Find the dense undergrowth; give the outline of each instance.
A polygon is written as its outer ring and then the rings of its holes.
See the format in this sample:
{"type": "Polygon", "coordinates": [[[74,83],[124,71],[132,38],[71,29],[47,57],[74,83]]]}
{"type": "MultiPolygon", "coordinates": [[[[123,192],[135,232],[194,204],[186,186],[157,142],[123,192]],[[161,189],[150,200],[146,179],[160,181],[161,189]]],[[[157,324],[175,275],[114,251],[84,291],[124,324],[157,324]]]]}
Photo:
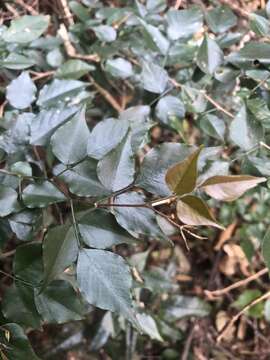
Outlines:
{"type": "Polygon", "coordinates": [[[1,278],[0,355],[3,360],[70,359],[269,359],[269,343],[270,299],[268,269],[270,262],[269,206],[270,202],[268,179],[270,172],[269,150],[270,105],[270,6],[264,1],[168,1],[162,0],[108,1],[88,0],[72,1],[14,0],[1,3],[0,50],[1,85],[0,126],[0,218],[1,278]]]}

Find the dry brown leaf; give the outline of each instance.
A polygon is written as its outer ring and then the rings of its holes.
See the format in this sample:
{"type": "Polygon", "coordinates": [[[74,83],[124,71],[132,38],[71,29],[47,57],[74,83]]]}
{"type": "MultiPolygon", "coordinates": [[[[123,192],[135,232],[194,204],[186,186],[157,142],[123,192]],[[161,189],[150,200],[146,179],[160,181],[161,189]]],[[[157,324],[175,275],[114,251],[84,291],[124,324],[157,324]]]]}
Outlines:
{"type": "Polygon", "coordinates": [[[223,244],[231,238],[233,233],[234,233],[235,229],[237,225],[237,221],[235,221],[229,225],[226,229],[222,231],[220,235],[217,243],[214,248],[217,252],[218,251],[222,248],[223,244]]]}
{"type": "Polygon", "coordinates": [[[224,251],[227,255],[222,260],[219,265],[219,268],[221,272],[228,276],[230,276],[234,275],[237,271],[237,267],[239,264],[241,272],[246,276],[250,275],[249,269],[248,271],[249,263],[242,249],[239,245],[229,243],[231,244],[225,244],[223,248],[224,251]]]}
{"type": "MultiPolygon", "coordinates": [[[[222,310],[217,313],[215,321],[216,328],[218,332],[221,332],[229,321],[230,321],[230,316],[224,311],[222,310]]],[[[230,328],[230,329],[226,334],[224,338],[224,340],[229,342],[230,341],[234,338],[235,331],[236,329],[235,325],[230,328]]]]}
{"type": "Polygon", "coordinates": [[[174,249],[174,254],[176,258],[178,266],[178,272],[182,274],[187,274],[190,272],[191,268],[191,266],[188,259],[183,251],[181,247],[176,245],[174,249]]]}

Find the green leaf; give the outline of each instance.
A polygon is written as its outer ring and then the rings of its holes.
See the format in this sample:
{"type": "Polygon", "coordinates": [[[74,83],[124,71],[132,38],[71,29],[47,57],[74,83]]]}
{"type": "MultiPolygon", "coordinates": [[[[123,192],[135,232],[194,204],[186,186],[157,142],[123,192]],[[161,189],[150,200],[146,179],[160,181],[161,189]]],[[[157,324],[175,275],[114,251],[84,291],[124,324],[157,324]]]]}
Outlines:
{"type": "Polygon", "coordinates": [[[127,231],[120,227],[116,221],[114,216],[106,211],[101,210],[98,210],[87,213],[80,219],[78,224],[79,230],[85,244],[92,248],[102,249],[109,248],[116,245],[123,243],[131,243],[136,241],[127,231]]]}
{"type": "Polygon", "coordinates": [[[128,129],[128,122],[120,119],[108,118],[98,123],[94,128],[91,133],[89,137],[88,144],[88,156],[92,157],[99,160],[101,159],[112,150],[118,146],[123,139],[127,133],[128,129]]]}
{"type": "Polygon", "coordinates": [[[210,312],[211,308],[209,304],[201,299],[197,297],[179,295],[175,295],[169,299],[165,311],[164,318],[169,322],[176,321],[183,318],[192,316],[201,317],[207,316],[210,312]]]}
{"type": "Polygon", "coordinates": [[[26,15],[13,20],[12,20],[9,28],[3,34],[3,40],[9,43],[11,42],[23,44],[31,42],[39,37],[45,32],[48,27],[50,19],[49,15],[42,15],[32,16],[26,15]]]}
{"type": "Polygon", "coordinates": [[[250,41],[242,48],[238,51],[232,53],[227,56],[226,61],[227,61],[241,68],[247,68],[254,67],[254,62],[258,61],[264,65],[270,65],[270,44],[261,42],[250,41]]]}
{"type": "Polygon", "coordinates": [[[141,19],[139,19],[140,23],[142,24],[146,34],[147,40],[149,41],[149,45],[155,50],[158,50],[161,54],[166,55],[168,51],[169,47],[169,42],[166,37],[162,34],[158,28],[152,25],[147,23],[141,19]]]}
{"type": "Polygon", "coordinates": [[[270,272],[270,229],[268,228],[267,232],[266,232],[262,241],[261,247],[262,249],[262,253],[264,261],[270,272]]]}
{"type": "Polygon", "coordinates": [[[113,192],[117,191],[129,185],[133,182],[135,171],[135,161],[133,153],[131,146],[131,135],[129,132],[119,145],[113,150],[102,158],[99,162],[97,168],[97,174],[100,181],[105,187],[113,192]]]}
{"type": "Polygon", "coordinates": [[[77,279],[79,288],[82,294],[89,303],[103,309],[118,313],[129,319],[131,321],[136,324],[135,317],[132,308],[131,290],[132,284],[132,279],[129,268],[123,258],[110,252],[102,250],[85,250],[85,249],[80,252],[77,267],[77,279]]]}
{"type": "Polygon", "coordinates": [[[35,294],[35,303],[38,311],[46,323],[56,323],[61,324],[70,321],[81,320],[85,312],[85,308],[78,295],[69,283],[65,281],[61,280],[57,280],[47,287],[44,292],[40,293],[36,289],[35,294]]]}
{"type": "MultiPolygon", "coordinates": [[[[114,207],[114,214],[117,221],[121,226],[133,235],[137,233],[138,234],[145,235],[151,238],[157,238],[163,240],[167,240],[167,238],[162,232],[158,225],[157,220],[155,214],[151,209],[142,207],[114,207]]],[[[138,204],[141,205],[145,203],[145,197],[141,194],[134,192],[123,194],[116,197],[114,201],[117,204],[129,204],[134,205],[138,204]]]]}
{"type": "Polygon", "coordinates": [[[225,125],[223,120],[215,115],[208,114],[203,116],[200,120],[200,127],[204,133],[205,132],[208,135],[218,140],[224,140],[225,132],[226,130],[225,125]]]}
{"type": "Polygon", "coordinates": [[[183,118],[185,115],[185,107],[183,103],[180,98],[171,95],[167,95],[160,99],[157,104],[156,109],[156,116],[165,124],[170,125],[170,121],[176,118],[183,118]]]}
{"type": "Polygon", "coordinates": [[[81,60],[76,59],[72,59],[67,61],[58,68],[55,74],[56,77],[62,79],[74,79],[76,80],[80,78],[90,72],[95,70],[95,67],[81,60]]]}
{"type": "MultiPolygon", "coordinates": [[[[247,99],[247,105],[248,109],[258,121],[260,123],[264,126],[263,127],[267,129],[270,128],[270,111],[267,103],[265,99],[257,97],[253,98],[247,99]]],[[[269,74],[267,74],[267,78],[269,78],[269,74]]]]}
{"type": "Polygon", "coordinates": [[[48,143],[51,136],[57,128],[68,120],[72,116],[79,110],[75,106],[67,108],[63,105],[60,105],[59,107],[48,110],[42,110],[35,118],[31,123],[31,134],[30,143],[33,145],[45,145],[48,143]]]}
{"type": "Polygon", "coordinates": [[[141,76],[142,81],[144,89],[150,92],[159,94],[163,92],[164,92],[167,87],[169,81],[169,77],[167,71],[158,65],[157,65],[152,62],[148,62],[144,61],[143,64],[141,76]]]}
{"type": "Polygon", "coordinates": [[[147,314],[143,313],[138,313],[136,316],[139,323],[144,333],[148,335],[152,340],[156,340],[162,342],[164,341],[161,336],[158,329],[156,322],[153,317],[147,314]]]}
{"type": "Polygon", "coordinates": [[[10,84],[7,87],[7,92],[6,97],[10,104],[14,107],[18,109],[24,109],[30,106],[31,104],[36,98],[35,96],[37,89],[34,83],[30,77],[28,72],[22,72],[16,79],[12,80],[10,84]],[[23,89],[20,93],[18,97],[18,89],[23,89]]]}
{"type": "Polygon", "coordinates": [[[4,217],[14,212],[18,209],[17,194],[15,190],[10,187],[4,186],[5,185],[0,185],[0,217],[4,217]]]}
{"type": "Polygon", "coordinates": [[[43,254],[44,272],[44,276],[43,289],[53,280],[59,275],[75,261],[78,255],[78,241],[76,238],[73,227],[66,225],[59,225],[49,230],[44,239],[43,244],[43,254]]]}
{"type": "Polygon", "coordinates": [[[136,180],[136,184],[147,191],[157,195],[163,196],[167,196],[171,194],[171,192],[166,183],[165,178],[166,173],[169,168],[174,164],[185,159],[192,151],[192,147],[183,144],[171,143],[165,143],[155,147],[148,152],[145,156],[141,165],[140,174],[136,180]]]}
{"type": "Polygon", "coordinates": [[[7,357],[7,359],[21,360],[29,359],[34,360],[41,360],[35,354],[26,335],[24,333],[22,328],[18,325],[14,323],[10,323],[2,326],[0,340],[4,347],[2,351],[7,357]],[[8,340],[3,332],[8,333],[8,340]]]}
{"type": "Polygon", "coordinates": [[[250,26],[251,30],[255,32],[257,35],[262,36],[268,36],[270,32],[270,24],[269,20],[262,16],[254,13],[253,13],[249,15],[250,22],[250,26]]]}
{"type": "Polygon", "coordinates": [[[177,201],[177,215],[180,221],[187,225],[196,226],[204,225],[207,226],[212,226],[216,227],[220,229],[225,229],[217,223],[215,217],[211,214],[210,210],[205,202],[199,198],[191,195],[188,195],[183,197],[177,201]]]}
{"type": "MultiPolygon", "coordinates": [[[[21,279],[29,283],[28,286],[32,284],[32,286],[39,286],[42,280],[43,274],[42,256],[42,252],[41,245],[36,243],[31,243],[33,244],[28,244],[17,247],[14,259],[13,267],[15,276],[19,279],[21,279]]],[[[21,285],[19,281],[17,281],[17,286],[21,285]]]]}
{"type": "Polygon", "coordinates": [[[85,109],[80,110],[73,118],[57,129],[51,138],[51,142],[52,150],[55,156],[63,163],[67,165],[70,165],[78,162],[87,156],[87,145],[90,132],[89,132],[87,124],[85,118],[85,109]],[[65,139],[65,141],[62,140],[65,139]]]}
{"type": "Polygon", "coordinates": [[[32,169],[29,163],[20,161],[17,162],[11,165],[11,170],[12,172],[22,176],[27,176],[31,177],[32,175],[32,169]]]}
{"type": "Polygon", "coordinates": [[[200,148],[191,154],[184,160],[170,167],[167,172],[165,178],[167,184],[171,191],[177,194],[177,195],[181,195],[189,193],[193,191],[196,185],[197,177],[197,164],[198,158],[202,149],[200,148]]]}
{"type": "Polygon", "coordinates": [[[62,64],[64,60],[63,55],[59,48],[54,48],[54,49],[48,52],[46,56],[46,60],[49,66],[54,67],[52,68],[57,68],[62,64]]]}
{"type": "Polygon", "coordinates": [[[28,286],[20,285],[19,290],[15,284],[13,284],[6,290],[2,302],[2,308],[3,314],[5,318],[26,327],[36,328],[40,328],[41,324],[41,319],[39,315],[35,306],[33,294],[33,289],[28,286]],[[23,289],[23,291],[19,291],[23,289]]]}
{"type": "Polygon", "coordinates": [[[116,40],[117,36],[117,32],[116,31],[113,27],[106,25],[98,25],[100,26],[92,27],[92,29],[99,40],[103,42],[107,42],[110,43],[116,40]]]}
{"type": "Polygon", "coordinates": [[[168,35],[171,40],[177,40],[181,38],[186,38],[191,36],[195,33],[201,30],[203,23],[203,13],[199,7],[192,7],[187,10],[169,10],[166,16],[166,18],[168,25],[167,31],[168,35]]]}
{"type": "Polygon", "coordinates": [[[206,35],[199,49],[197,56],[197,64],[200,69],[205,73],[211,75],[213,75],[216,70],[220,67],[223,62],[223,53],[222,51],[214,40],[206,35]]]}
{"type": "Polygon", "coordinates": [[[97,177],[96,169],[97,165],[96,160],[88,159],[68,170],[64,166],[60,166],[56,167],[54,172],[56,175],[62,171],[66,170],[59,178],[66,182],[71,192],[79,196],[93,196],[97,197],[107,195],[111,192],[102,185],[97,177]]]}
{"type": "Polygon", "coordinates": [[[248,190],[253,188],[259,184],[266,181],[266,178],[261,177],[257,177],[246,175],[236,175],[224,176],[214,176],[210,178],[203,182],[200,186],[208,195],[218,200],[227,201],[232,201],[238,198],[244,194],[248,190]]]}
{"type": "Polygon", "coordinates": [[[230,8],[229,7],[225,5],[221,5],[212,9],[211,10],[206,12],[206,21],[211,30],[215,33],[220,33],[225,32],[236,25],[237,23],[237,18],[230,8]]]}
{"type": "Polygon", "coordinates": [[[61,192],[53,184],[48,181],[45,181],[41,183],[30,184],[23,190],[22,197],[24,203],[27,207],[32,208],[38,207],[40,208],[48,206],[50,204],[65,201],[66,199],[65,195],[61,192]]]}
{"type": "Polygon", "coordinates": [[[33,236],[33,231],[36,225],[38,214],[39,213],[28,210],[24,210],[10,216],[9,219],[9,224],[12,230],[16,235],[18,239],[26,241],[31,239],[32,234],[33,236]]]}
{"type": "Polygon", "coordinates": [[[26,69],[35,65],[36,64],[36,60],[28,57],[21,54],[14,53],[10,53],[6,58],[0,61],[0,65],[4,67],[5,68],[13,70],[21,70],[26,69]]]}
{"type": "MultiPolygon", "coordinates": [[[[236,301],[232,304],[232,306],[240,310],[241,310],[246,306],[252,302],[254,300],[258,298],[262,295],[261,291],[257,289],[248,289],[241,293],[240,295],[236,301]]],[[[255,318],[262,318],[263,315],[264,305],[261,301],[260,303],[256,304],[248,309],[246,313],[247,313],[247,315],[252,317],[255,318]]]]}
{"type": "Polygon", "coordinates": [[[261,140],[263,140],[264,131],[260,123],[256,119],[252,113],[246,108],[246,105],[243,105],[238,113],[230,125],[229,131],[231,140],[243,150],[247,151],[258,145],[261,140]]]}
{"type": "Polygon", "coordinates": [[[44,107],[49,107],[57,105],[61,102],[70,103],[71,99],[84,89],[87,84],[77,80],[62,80],[56,79],[48,85],[43,86],[42,90],[40,91],[38,100],[37,105],[44,107]]]}
{"type": "Polygon", "coordinates": [[[122,58],[118,57],[119,58],[111,59],[107,60],[105,66],[105,71],[111,74],[112,76],[116,78],[125,79],[132,76],[133,74],[132,64],[128,61],[122,58]]]}

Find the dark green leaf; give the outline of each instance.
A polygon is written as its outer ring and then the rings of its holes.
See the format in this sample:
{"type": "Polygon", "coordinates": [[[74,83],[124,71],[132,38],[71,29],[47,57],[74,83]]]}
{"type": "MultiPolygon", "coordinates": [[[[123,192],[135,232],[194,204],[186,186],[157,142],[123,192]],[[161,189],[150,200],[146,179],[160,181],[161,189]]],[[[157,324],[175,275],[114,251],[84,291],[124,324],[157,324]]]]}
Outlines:
{"type": "MultiPolygon", "coordinates": [[[[28,359],[35,360],[41,360],[35,354],[26,335],[24,333],[22,328],[18,325],[14,323],[9,323],[2,326],[1,335],[1,343],[5,345],[5,350],[2,352],[6,355],[8,360],[24,360],[28,359]],[[9,341],[3,333],[4,332],[8,333],[9,341]]],[[[5,360],[7,359],[2,359],[5,360]]]]}
{"type": "Polygon", "coordinates": [[[28,73],[29,72],[23,72],[20,76],[15,79],[11,81],[7,88],[7,92],[6,97],[10,104],[14,107],[18,109],[24,109],[30,106],[33,101],[34,101],[36,97],[35,96],[37,89],[34,83],[31,79],[28,73]],[[23,89],[23,90],[20,94],[20,96],[18,96],[18,89],[23,89]]]}
{"type": "Polygon", "coordinates": [[[40,294],[36,289],[35,294],[35,303],[38,311],[46,323],[56,323],[61,324],[69,321],[80,320],[82,319],[85,312],[85,308],[78,295],[69,283],[65,281],[61,280],[55,281],[45,289],[45,291],[40,294]]]}
{"type": "Polygon", "coordinates": [[[80,219],[78,224],[80,233],[86,245],[93,248],[102,249],[109,248],[116,245],[123,243],[131,243],[136,241],[127,231],[120,227],[116,221],[114,216],[106,211],[100,210],[95,210],[97,211],[92,211],[86,214],[80,219]]]}
{"type": "Polygon", "coordinates": [[[8,215],[14,212],[18,209],[17,194],[15,190],[10,187],[0,185],[0,217],[3,217],[8,215]]]}
{"type": "Polygon", "coordinates": [[[171,193],[165,181],[165,176],[168,169],[174,164],[185,159],[192,151],[192,147],[186,145],[174,143],[165,143],[161,145],[154,148],[147,153],[142,163],[139,177],[136,181],[137,185],[154,194],[162,196],[167,196],[171,193]]]}
{"type": "Polygon", "coordinates": [[[262,253],[264,261],[270,272],[270,229],[268,229],[262,241],[262,246],[261,244],[262,249],[262,253]]]}
{"type": "Polygon", "coordinates": [[[252,113],[247,109],[244,104],[230,125],[229,132],[230,130],[230,137],[234,143],[244,150],[247,151],[259,144],[260,141],[263,140],[264,131],[260,123],[256,119],[252,113]]]}
{"type": "Polygon", "coordinates": [[[74,79],[76,80],[80,78],[86,74],[96,69],[95,68],[95,67],[81,60],[76,59],[72,59],[67,61],[58,68],[55,75],[57,78],[64,79],[74,79]]]}
{"type": "Polygon", "coordinates": [[[126,134],[128,130],[128,122],[125,120],[120,120],[112,118],[108,118],[98,123],[94,128],[91,133],[89,137],[88,146],[88,155],[96,159],[101,159],[112,150],[117,147],[118,144],[122,141],[126,134]]]}
{"type": "Polygon", "coordinates": [[[237,18],[228,6],[225,5],[221,5],[221,6],[214,8],[209,11],[206,12],[206,20],[208,25],[213,32],[217,33],[224,32],[228,30],[237,24],[237,18]]]}
{"type": "Polygon", "coordinates": [[[104,187],[100,182],[97,177],[96,169],[97,165],[97,161],[90,159],[84,161],[80,164],[75,166],[69,170],[64,168],[64,166],[59,166],[55,168],[55,173],[56,175],[62,171],[67,170],[59,177],[66,182],[71,192],[79,196],[93,196],[98,197],[110,194],[109,190],[104,187]]]}
{"type": "Polygon", "coordinates": [[[4,41],[9,42],[19,43],[23,44],[28,43],[36,39],[42,35],[48,27],[50,19],[48,15],[42,15],[32,16],[26,15],[19,18],[12,20],[10,27],[4,32],[3,37],[4,41]]]}
{"type": "Polygon", "coordinates": [[[43,289],[53,280],[59,275],[76,260],[78,253],[78,240],[75,235],[73,227],[69,227],[68,225],[59,225],[49,230],[43,242],[43,254],[44,272],[44,276],[43,289]]]}
{"type": "Polygon", "coordinates": [[[202,28],[203,24],[203,14],[199,7],[193,7],[187,10],[171,10],[167,13],[166,17],[168,25],[167,31],[169,37],[173,40],[177,40],[181,38],[186,38],[191,36],[202,28]]]}
{"type": "Polygon", "coordinates": [[[56,131],[51,138],[51,142],[52,150],[55,156],[63,163],[67,165],[73,164],[78,162],[87,156],[87,146],[89,135],[90,134],[88,128],[85,118],[85,108],[78,113],[70,120],[56,130],[56,131]],[[65,141],[62,140],[65,139],[65,141]]]}
{"type": "Polygon", "coordinates": [[[132,308],[131,293],[132,279],[129,268],[122,257],[107,251],[101,250],[84,250],[80,251],[77,268],[77,279],[80,291],[87,301],[91,304],[104,309],[119,313],[136,324],[135,317],[132,308]]]}
{"type": "Polygon", "coordinates": [[[156,107],[156,116],[164,123],[170,125],[170,120],[172,120],[176,118],[183,118],[185,115],[185,108],[183,102],[177,97],[169,95],[166,96],[160,99],[156,107]]]}
{"type": "Polygon", "coordinates": [[[118,57],[119,58],[111,59],[107,60],[105,67],[105,70],[109,73],[114,77],[116,78],[125,79],[133,75],[133,73],[132,64],[128,61],[122,58],[118,57]]]}
{"type": "Polygon", "coordinates": [[[21,54],[11,53],[5,59],[0,61],[0,64],[4,67],[8,69],[17,70],[22,70],[31,67],[36,64],[36,63],[35,59],[30,58],[21,54]]]}
{"type": "Polygon", "coordinates": [[[31,134],[30,143],[33,145],[46,145],[54,131],[61,125],[64,123],[73,115],[79,110],[75,106],[67,108],[63,105],[60,105],[59,107],[48,110],[42,110],[34,119],[31,124],[31,134]]]}
{"type": "Polygon", "coordinates": [[[199,49],[197,56],[197,64],[200,69],[205,73],[208,74],[213,75],[219,66],[220,67],[223,62],[223,53],[222,51],[217,44],[213,39],[206,35],[199,49]]]}
{"type": "Polygon", "coordinates": [[[59,104],[59,101],[65,102],[69,106],[71,99],[85,88],[86,84],[80,81],[76,80],[63,80],[55,79],[52,83],[43,87],[39,94],[39,98],[38,99],[37,104],[42,107],[49,107],[54,106],[59,104]]]}
{"type": "Polygon", "coordinates": [[[144,61],[141,76],[144,89],[150,92],[156,93],[160,93],[164,92],[167,87],[169,80],[168,74],[166,70],[159,66],[151,62],[148,62],[144,61]]]}
{"type": "Polygon", "coordinates": [[[40,207],[40,208],[48,206],[50,204],[65,201],[66,199],[65,195],[61,192],[53,184],[48,181],[43,182],[38,184],[38,183],[28,185],[23,191],[22,196],[23,201],[26,206],[30,208],[40,207]]]}
{"type": "Polygon", "coordinates": [[[104,186],[106,188],[113,192],[117,191],[128,186],[133,182],[135,171],[135,161],[132,150],[131,145],[131,135],[129,132],[119,145],[113,150],[102,158],[99,162],[97,168],[97,174],[100,181],[104,186]]]}
{"type": "MultiPolygon", "coordinates": [[[[160,229],[158,225],[156,217],[154,213],[151,209],[142,207],[115,207],[114,211],[115,217],[118,223],[125,229],[133,235],[137,233],[143,235],[145,235],[151,238],[167,239],[160,229]]],[[[115,204],[126,204],[141,205],[145,203],[145,199],[143,195],[135,192],[127,193],[126,194],[120,195],[115,198],[115,204]]]]}

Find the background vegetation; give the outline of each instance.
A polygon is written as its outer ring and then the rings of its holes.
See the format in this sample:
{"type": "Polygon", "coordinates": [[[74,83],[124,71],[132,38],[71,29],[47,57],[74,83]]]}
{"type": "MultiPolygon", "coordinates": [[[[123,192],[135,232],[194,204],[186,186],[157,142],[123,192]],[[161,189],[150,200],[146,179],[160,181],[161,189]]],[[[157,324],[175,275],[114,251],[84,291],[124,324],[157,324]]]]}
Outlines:
{"type": "Polygon", "coordinates": [[[270,4],[263,0],[172,1],[158,0],[133,1],[63,0],[12,0],[0,4],[0,78],[1,82],[0,129],[0,298],[0,356],[3,360],[70,359],[268,359],[270,352],[269,338],[270,304],[268,269],[270,265],[270,240],[268,211],[270,202],[268,178],[270,174],[269,147],[270,112],[269,107],[270,65],[270,4]]]}

